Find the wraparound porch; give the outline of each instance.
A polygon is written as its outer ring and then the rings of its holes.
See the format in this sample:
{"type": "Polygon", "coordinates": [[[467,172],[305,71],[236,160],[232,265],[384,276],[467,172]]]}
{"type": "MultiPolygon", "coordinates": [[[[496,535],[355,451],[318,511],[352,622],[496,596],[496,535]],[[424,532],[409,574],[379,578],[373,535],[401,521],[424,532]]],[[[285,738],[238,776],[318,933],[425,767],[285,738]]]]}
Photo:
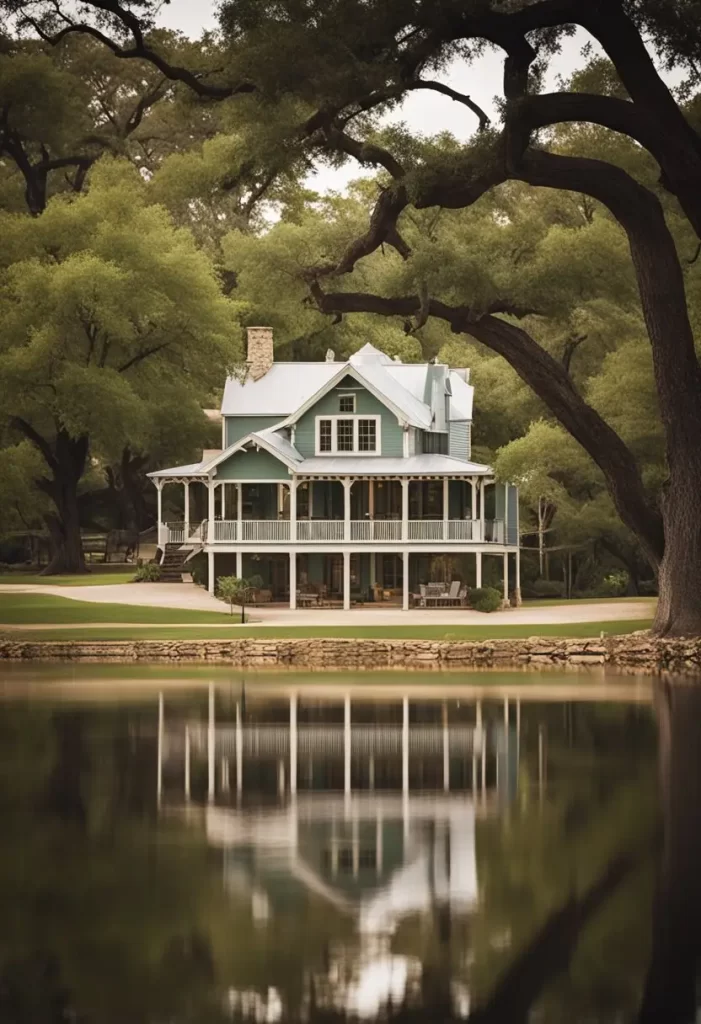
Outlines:
{"type": "Polygon", "coordinates": [[[159,545],[180,544],[194,547],[203,545],[334,544],[494,544],[515,547],[518,543],[518,511],[506,501],[506,488],[490,478],[472,477],[365,479],[353,478],[277,481],[256,481],[176,480],[183,485],[182,519],[166,519],[163,515],[163,480],[156,481],[159,497],[159,545]]]}
{"type": "Polygon", "coordinates": [[[209,592],[214,593],[217,577],[233,575],[246,578],[258,576],[262,581],[260,598],[266,603],[286,604],[291,608],[349,608],[353,606],[410,608],[415,606],[430,607],[460,606],[458,594],[470,588],[491,585],[501,590],[505,604],[520,603],[520,558],[518,549],[480,548],[466,552],[465,547],[442,551],[428,547],[418,550],[368,550],[350,547],[340,550],[308,549],[298,548],[282,552],[271,550],[255,552],[241,548],[224,551],[207,547],[209,592]],[[427,602],[422,587],[438,582],[442,584],[427,602]]]}

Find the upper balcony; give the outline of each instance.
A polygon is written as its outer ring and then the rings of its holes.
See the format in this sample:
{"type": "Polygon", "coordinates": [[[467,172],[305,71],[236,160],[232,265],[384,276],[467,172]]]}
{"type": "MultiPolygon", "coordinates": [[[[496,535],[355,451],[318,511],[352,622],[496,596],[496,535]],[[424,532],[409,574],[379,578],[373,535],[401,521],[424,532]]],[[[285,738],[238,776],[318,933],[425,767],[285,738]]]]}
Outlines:
{"type": "Polygon", "coordinates": [[[406,521],[381,519],[343,520],[299,519],[295,522],[288,519],[269,520],[265,519],[220,520],[215,518],[211,529],[207,519],[198,524],[171,522],[161,524],[158,542],[191,546],[218,544],[224,545],[327,544],[420,544],[463,543],[505,545],[506,541],[506,525],[503,519],[475,520],[410,519],[406,521]]]}

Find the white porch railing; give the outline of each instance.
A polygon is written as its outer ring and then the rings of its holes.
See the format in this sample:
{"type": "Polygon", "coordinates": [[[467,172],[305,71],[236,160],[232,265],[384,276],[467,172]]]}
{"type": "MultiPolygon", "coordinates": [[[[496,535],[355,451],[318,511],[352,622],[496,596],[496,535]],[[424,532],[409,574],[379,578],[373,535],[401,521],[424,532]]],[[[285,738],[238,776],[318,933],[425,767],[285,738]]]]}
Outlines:
{"type": "Polygon", "coordinates": [[[504,544],[504,522],[500,520],[490,520],[484,522],[484,538],[482,534],[482,524],[480,520],[410,520],[408,524],[408,540],[423,542],[469,542],[478,543],[483,542],[504,544]]]}
{"type": "Polygon", "coordinates": [[[235,542],[237,539],[237,520],[221,520],[214,523],[214,540],[218,542],[235,542]]]}
{"type": "Polygon", "coordinates": [[[241,542],[282,542],[289,541],[291,536],[289,520],[242,520],[241,525],[241,542]]]}
{"type": "Polygon", "coordinates": [[[388,541],[392,542],[401,541],[402,537],[402,523],[398,520],[369,520],[355,520],[350,522],[350,537],[351,541],[369,542],[388,541]]]}
{"type": "Polygon", "coordinates": [[[297,538],[299,542],[331,542],[344,541],[344,522],[336,520],[297,520],[297,538]]]}
{"type": "Polygon", "coordinates": [[[165,543],[172,544],[184,544],[186,536],[186,523],[167,523],[165,526],[165,543]]]}
{"type": "MultiPolygon", "coordinates": [[[[505,543],[505,524],[503,520],[487,520],[484,524],[484,537],[481,520],[409,520],[406,525],[407,529],[406,538],[408,543],[505,543]]],[[[292,536],[290,520],[242,520],[239,527],[237,520],[216,520],[213,525],[213,542],[218,543],[271,543],[290,542],[292,536]]],[[[402,522],[398,520],[350,520],[350,543],[402,543],[402,522]]],[[[343,543],[345,539],[345,523],[341,520],[297,520],[297,541],[301,543],[343,543]]],[[[208,521],[199,524],[169,523],[160,524],[158,532],[159,544],[205,544],[208,537],[208,521]]]]}

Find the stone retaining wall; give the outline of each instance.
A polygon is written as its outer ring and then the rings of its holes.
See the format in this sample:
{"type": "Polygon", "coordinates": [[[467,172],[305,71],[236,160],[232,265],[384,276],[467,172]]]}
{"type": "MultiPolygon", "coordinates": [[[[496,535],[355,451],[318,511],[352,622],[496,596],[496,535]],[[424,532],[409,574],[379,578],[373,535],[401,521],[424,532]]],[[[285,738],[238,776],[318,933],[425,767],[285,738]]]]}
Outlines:
{"type": "Polygon", "coordinates": [[[595,640],[544,638],[513,639],[476,642],[399,640],[309,639],[249,639],[156,641],[152,640],[114,641],[0,641],[0,660],[23,660],[38,659],[94,661],[215,662],[248,667],[264,666],[303,667],[318,669],[381,669],[385,668],[430,669],[517,667],[574,667],[607,665],[635,672],[669,671],[701,674],[701,640],[659,640],[642,631],[631,635],[595,640]]]}

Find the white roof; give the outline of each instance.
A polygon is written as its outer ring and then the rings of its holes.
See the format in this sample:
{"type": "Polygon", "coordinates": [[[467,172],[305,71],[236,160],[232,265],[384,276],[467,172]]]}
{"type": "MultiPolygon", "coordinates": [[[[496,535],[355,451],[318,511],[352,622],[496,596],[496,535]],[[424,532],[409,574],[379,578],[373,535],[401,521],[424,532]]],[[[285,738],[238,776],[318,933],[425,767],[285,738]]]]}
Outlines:
{"type": "Polygon", "coordinates": [[[285,459],[289,461],[298,462],[302,462],[302,456],[286,437],[280,433],[276,432],[276,428],[272,427],[250,434],[251,439],[259,438],[270,446],[285,459]]]}
{"type": "Polygon", "coordinates": [[[295,473],[302,475],[333,476],[353,475],[364,476],[397,476],[414,475],[455,476],[490,475],[494,472],[491,467],[440,454],[422,454],[406,458],[374,456],[324,456],[305,459],[295,467],[295,473]]]}
{"type": "Polygon", "coordinates": [[[226,382],[221,410],[224,416],[288,416],[301,406],[337,373],[345,363],[301,362],[297,363],[275,363],[267,373],[257,381],[247,378],[243,385],[237,378],[229,377],[226,382]]]}
{"type": "MultiPolygon", "coordinates": [[[[429,364],[407,364],[396,362],[370,344],[366,344],[346,362],[276,362],[263,377],[255,381],[248,377],[243,381],[231,376],[226,381],[221,411],[224,416],[278,416],[282,418],[292,415],[328,384],[345,367],[354,369],[373,390],[380,393],[414,425],[429,430],[432,422],[431,406],[424,401],[429,364]]],[[[473,389],[456,372],[449,372],[453,396],[450,403],[450,419],[472,419],[472,403],[473,389]]]]}
{"type": "Polygon", "coordinates": [[[209,451],[206,458],[204,458],[198,463],[175,467],[170,468],[153,472],[146,474],[150,478],[162,478],[188,476],[206,475],[207,467],[213,460],[214,455],[209,451]]]}
{"type": "Polygon", "coordinates": [[[474,388],[469,384],[457,373],[453,371],[450,374],[450,380],[452,395],[450,402],[450,420],[466,420],[471,421],[473,417],[473,408],[474,388]]]}
{"type": "MultiPolygon", "coordinates": [[[[388,366],[376,361],[355,362],[356,357],[352,356],[349,362],[362,380],[366,381],[372,389],[384,396],[391,404],[403,414],[411,425],[426,429],[431,428],[433,416],[430,407],[416,397],[396,380],[389,370],[388,366]]],[[[427,370],[424,366],[424,375],[427,370]]]]}

